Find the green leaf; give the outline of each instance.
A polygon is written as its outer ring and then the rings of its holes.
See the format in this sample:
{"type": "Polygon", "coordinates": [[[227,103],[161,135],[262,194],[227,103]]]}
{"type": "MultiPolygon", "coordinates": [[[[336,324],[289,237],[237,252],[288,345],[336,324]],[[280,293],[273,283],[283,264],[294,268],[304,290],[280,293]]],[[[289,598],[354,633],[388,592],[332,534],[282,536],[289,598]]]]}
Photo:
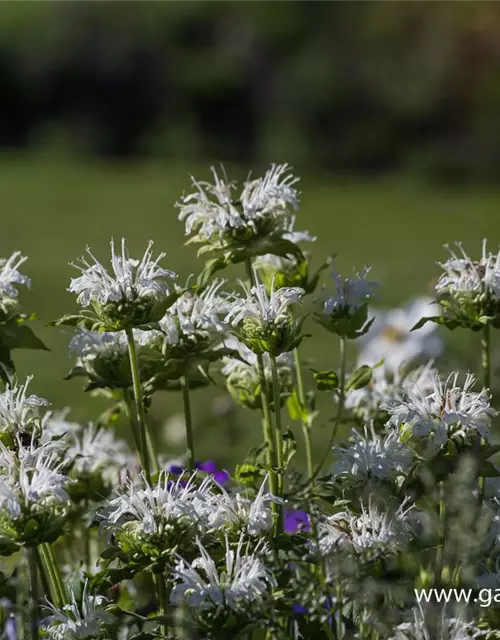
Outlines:
{"type": "Polygon", "coordinates": [[[432,322],[446,327],[447,329],[452,330],[458,327],[462,326],[462,323],[455,319],[444,317],[446,316],[433,316],[431,317],[423,317],[412,327],[411,331],[417,330],[423,326],[428,322],[432,322]]]}
{"type": "Polygon", "coordinates": [[[67,314],[54,321],[50,322],[47,326],[55,327],[58,326],[70,326],[74,327],[79,326],[84,326],[88,329],[92,329],[94,322],[92,319],[86,316],[77,314],[67,314]]]}
{"type": "Polygon", "coordinates": [[[348,379],[346,382],[346,391],[353,389],[359,389],[364,387],[368,385],[372,378],[372,367],[367,365],[363,365],[356,370],[348,379]]]}
{"type": "Polygon", "coordinates": [[[0,345],[0,379],[6,383],[12,385],[14,381],[15,375],[15,366],[10,354],[10,350],[0,345]]]}
{"type": "Polygon", "coordinates": [[[312,369],[310,369],[312,372],[317,385],[317,389],[320,391],[330,391],[338,388],[339,382],[338,376],[336,372],[332,370],[319,371],[312,369]]]}
{"type": "Polygon", "coordinates": [[[0,344],[10,350],[19,348],[50,351],[45,344],[36,336],[30,327],[25,324],[20,324],[11,321],[0,326],[0,344]]]}
{"type": "Polygon", "coordinates": [[[491,462],[487,460],[482,460],[479,465],[478,472],[479,476],[486,477],[500,477],[500,470],[491,462]]]}
{"type": "Polygon", "coordinates": [[[289,428],[283,436],[283,458],[285,466],[286,467],[295,454],[297,450],[297,444],[293,433],[289,428]]]}

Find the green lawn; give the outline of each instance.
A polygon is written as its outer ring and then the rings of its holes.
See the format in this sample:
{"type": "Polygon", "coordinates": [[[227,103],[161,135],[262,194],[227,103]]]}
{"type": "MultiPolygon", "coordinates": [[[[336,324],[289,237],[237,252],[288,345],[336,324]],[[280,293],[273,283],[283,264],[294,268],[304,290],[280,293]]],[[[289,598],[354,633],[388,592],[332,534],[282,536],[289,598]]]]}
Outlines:
{"type": "MultiPolygon", "coordinates": [[[[184,231],[173,204],[189,185],[188,175],[191,170],[200,178],[208,177],[208,167],[197,170],[179,165],[131,165],[119,166],[56,161],[49,157],[2,156],[0,160],[0,191],[2,202],[2,232],[0,236],[0,255],[7,256],[17,248],[30,257],[25,270],[33,281],[32,291],[21,295],[25,311],[35,311],[41,320],[36,328],[52,352],[16,352],[20,375],[35,373],[33,388],[40,394],[50,399],[55,407],[73,406],[76,419],[90,418],[106,405],[85,395],[79,381],[62,381],[70,365],[67,353],[70,332],[44,328],[43,323],[76,309],[75,297],[66,291],[71,276],[77,272],[67,264],[82,254],[88,244],[104,260],[109,254],[109,239],[126,237],[132,253],[141,253],[149,239],[155,239],[156,249],[167,251],[166,265],[184,277],[201,269],[192,247],[183,247],[184,231]]],[[[443,243],[462,239],[472,253],[479,253],[481,238],[487,236],[493,249],[500,239],[500,190],[472,188],[441,190],[398,179],[369,180],[340,182],[327,176],[320,180],[305,175],[302,181],[302,208],[296,228],[307,228],[319,237],[314,252],[317,262],[326,254],[337,253],[340,268],[351,270],[352,266],[373,265],[373,276],[384,284],[380,304],[386,306],[402,303],[413,295],[428,291],[431,280],[440,273],[434,262],[444,258],[443,243]]],[[[194,407],[202,453],[228,464],[232,456],[260,438],[260,429],[253,415],[244,412],[227,416],[217,428],[209,418],[214,390],[198,392],[194,407]]],[[[317,368],[334,366],[337,347],[331,336],[311,324],[309,328],[316,334],[304,347],[305,355],[313,360],[317,368]]],[[[149,418],[159,426],[170,413],[180,411],[176,394],[158,399],[149,418]]],[[[469,340],[464,343],[474,358],[475,343],[469,340]]]]}

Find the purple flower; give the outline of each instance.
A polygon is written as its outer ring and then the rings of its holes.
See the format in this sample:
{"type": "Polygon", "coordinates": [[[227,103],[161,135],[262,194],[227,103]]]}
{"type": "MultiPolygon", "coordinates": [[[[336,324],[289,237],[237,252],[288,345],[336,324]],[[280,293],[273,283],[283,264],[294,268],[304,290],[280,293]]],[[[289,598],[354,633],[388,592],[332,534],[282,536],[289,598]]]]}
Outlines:
{"type": "Polygon", "coordinates": [[[309,610],[305,607],[297,603],[293,603],[292,606],[292,610],[295,614],[300,615],[305,615],[309,613],[309,610]]]}
{"type": "Polygon", "coordinates": [[[185,470],[186,469],[179,465],[171,465],[168,470],[169,472],[170,473],[174,475],[181,475],[183,474],[185,470]]]}
{"type": "Polygon", "coordinates": [[[223,470],[219,470],[217,465],[214,461],[208,460],[210,461],[200,462],[196,463],[196,468],[201,471],[213,475],[216,482],[223,485],[229,481],[229,474],[223,470]]]}
{"type": "Polygon", "coordinates": [[[306,512],[302,510],[296,510],[286,509],[284,516],[284,533],[293,534],[304,531],[310,531],[311,529],[309,518],[306,512]]]}
{"type": "Polygon", "coordinates": [[[214,461],[208,460],[210,461],[201,462],[197,462],[196,464],[196,468],[207,473],[214,474],[218,471],[218,467],[214,461]]]}

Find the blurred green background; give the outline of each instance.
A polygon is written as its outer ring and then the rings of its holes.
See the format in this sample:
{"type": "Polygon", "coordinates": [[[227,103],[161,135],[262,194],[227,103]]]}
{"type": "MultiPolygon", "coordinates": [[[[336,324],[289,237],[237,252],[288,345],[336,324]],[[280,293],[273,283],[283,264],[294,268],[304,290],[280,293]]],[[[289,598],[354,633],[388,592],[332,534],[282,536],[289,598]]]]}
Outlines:
{"type": "MultiPolygon", "coordinates": [[[[24,271],[33,279],[32,291],[20,294],[25,310],[39,314],[38,330],[52,352],[15,352],[20,374],[35,373],[34,389],[58,407],[72,405],[75,419],[93,418],[106,404],[84,395],[80,381],[62,381],[71,364],[66,349],[72,332],[44,328],[42,324],[76,308],[74,296],[65,291],[74,272],[69,265],[90,244],[98,257],[107,258],[110,237],[127,237],[132,252],[141,253],[150,237],[168,254],[165,264],[183,277],[202,269],[192,247],[183,248],[184,232],[173,203],[189,188],[189,174],[208,179],[210,164],[223,162],[232,178],[267,169],[269,162],[291,162],[301,177],[302,207],[296,225],[319,236],[313,252],[316,263],[335,252],[343,269],[372,264],[374,277],[383,283],[380,306],[397,305],[426,291],[439,272],[434,261],[445,258],[443,243],[461,239],[472,254],[478,254],[483,236],[496,248],[500,233],[500,7],[497,3],[275,2],[76,2],[0,3],[0,193],[2,209],[1,256],[18,249],[30,257],[24,271]]],[[[254,414],[232,410],[221,389],[197,391],[194,405],[199,455],[229,465],[261,436],[254,414]]],[[[304,345],[304,354],[314,368],[335,367],[337,344],[311,322],[308,328],[316,335],[304,345]]],[[[164,422],[181,408],[175,393],[156,400],[149,418],[170,452],[182,451],[174,436],[164,439],[164,422]]],[[[457,334],[450,344],[462,354],[464,366],[474,368],[478,359],[475,338],[457,334]]],[[[315,441],[319,449],[325,432],[318,423],[315,441]]],[[[330,417],[326,398],[324,421],[330,417]]]]}

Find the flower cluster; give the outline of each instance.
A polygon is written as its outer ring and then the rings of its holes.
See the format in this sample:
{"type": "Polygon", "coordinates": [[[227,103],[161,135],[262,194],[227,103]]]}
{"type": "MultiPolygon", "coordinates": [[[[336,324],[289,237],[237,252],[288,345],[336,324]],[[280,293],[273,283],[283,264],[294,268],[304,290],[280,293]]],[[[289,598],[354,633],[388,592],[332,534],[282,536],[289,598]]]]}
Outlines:
{"type": "MultiPolygon", "coordinates": [[[[118,254],[111,241],[111,266],[106,268],[91,252],[76,265],[81,274],[69,283],[80,309],[52,324],[74,328],[69,349],[76,362],[70,375],[86,378],[89,407],[97,394],[105,407],[90,424],[81,425],[30,391],[31,378],[17,381],[11,351],[17,347],[42,348],[17,308],[17,288],[30,282],[19,270],[26,260],[18,251],[0,265],[0,630],[2,637],[62,640],[218,639],[241,638],[395,640],[494,638],[500,633],[499,612],[470,599],[457,611],[438,601],[415,604],[418,589],[496,589],[500,583],[500,502],[494,368],[491,353],[492,330],[500,326],[500,258],[486,251],[475,262],[461,249],[446,262],[436,286],[437,302],[421,296],[388,313],[370,308],[380,285],[369,279],[369,268],[345,278],[332,266],[334,291],[324,298],[314,317],[325,329],[323,354],[329,368],[320,370],[302,366],[303,298],[316,289],[322,268],[311,276],[310,259],[297,243],[314,240],[310,233],[294,231],[298,180],[284,163],[239,186],[213,171],[214,183],[193,182],[194,191],[177,204],[190,242],[198,242],[207,260],[199,277],[182,287],[169,283],[175,274],[153,257],[151,242],[140,260],[130,257],[124,241],[118,254]],[[242,411],[230,408],[233,400],[254,413],[253,447],[247,457],[220,470],[220,460],[200,461],[200,412],[191,410],[199,386],[224,384],[232,398],[225,397],[217,419],[231,415],[241,436],[242,411]],[[481,376],[452,372],[439,325],[481,332],[481,376]],[[154,425],[165,422],[156,394],[179,390],[182,404],[180,452],[163,449],[154,425]],[[230,264],[243,267],[249,280],[238,294],[226,279],[211,277],[230,264]]],[[[223,449],[223,431],[214,429],[209,435],[223,449]]]]}

